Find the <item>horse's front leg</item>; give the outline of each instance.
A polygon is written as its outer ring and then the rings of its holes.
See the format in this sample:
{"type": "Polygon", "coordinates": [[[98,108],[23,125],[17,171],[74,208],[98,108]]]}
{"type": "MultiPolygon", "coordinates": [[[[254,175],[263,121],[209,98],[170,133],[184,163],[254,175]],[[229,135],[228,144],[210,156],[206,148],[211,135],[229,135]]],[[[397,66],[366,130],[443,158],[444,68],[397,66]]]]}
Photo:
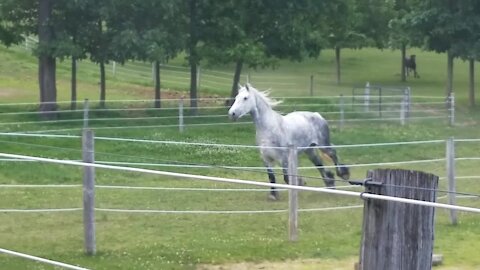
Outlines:
{"type": "MultiPolygon", "coordinates": [[[[272,168],[273,167],[268,164],[266,164],[268,177],[270,182],[270,183],[275,184],[276,182],[275,175],[272,168]]],[[[279,199],[279,195],[278,192],[275,187],[271,187],[270,193],[268,197],[269,199],[274,201],[279,199]]]]}
{"type": "MultiPolygon", "coordinates": [[[[290,181],[289,180],[288,162],[289,161],[282,161],[282,170],[284,178],[285,183],[288,184],[289,184],[290,181]]],[[[298,185],[303,186],[306,184],[303,178],[298,175],[297,176],[297,181],[298,185]]]]}

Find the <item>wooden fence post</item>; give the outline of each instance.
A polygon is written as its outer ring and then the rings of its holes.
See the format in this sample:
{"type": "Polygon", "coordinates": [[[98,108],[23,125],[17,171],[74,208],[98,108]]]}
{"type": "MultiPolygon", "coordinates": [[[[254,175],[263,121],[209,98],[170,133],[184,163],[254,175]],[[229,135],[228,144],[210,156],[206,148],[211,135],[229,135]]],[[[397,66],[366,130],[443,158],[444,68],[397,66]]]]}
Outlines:
{"type": "Polygon", "coordinates": [[[184,131],[184,115],[183,111],[184,105],[184,100],[183,96],[182,96],[179,102],[179,131],[182,132],[184,131]]]}
{"type": "MultiPolygon", "coordinates": [[[[412,270],[430,270],[432,266],[432,259],[434,232],[434,217],[435,209],[431,207],[370,199],[366,199],[364,203],[363,236],[361,244],[359,270],[382,270],[386,269],[397,270],[407,269],[412,270]]],[[[377,194],[434,202],[436,198],[436,191],[438,184],[438,176],[418,171],[403,170],[379,169],[367,172],[366,192],[377,194]]]]}
{"type": "Polygon", "coordinates": [[[343,94],[340,94],[339,104],[340,110],[340,123],[339,125],[341,129],[344,127],[344,99],[343,94]]]}
{"type": "Polygon", "coordinates": [[[453,126],[455,123],[455,99],[454,94],[455,93],[451,92],[448,98],[449,100],[449,122],[450,126],[453,126]]]}
{"type": "Polygon", "coordinates": [[[367,112],[369,111],[370,95],[370,84],[371,83],[367,82],[365,87],[364,98],[364,108],[365,112],[367,112]]]}
{"type": "Polygon", "coordinates": [[[86,99],[84,101],[83,112],[84,110],[83,119],[83,129],[88,128],[89,109],[89,101],[90,100],[86,99]]]}
{"type": "Polygon", "coordinates": [[[408,87],[404,90],[404,97],[406,100],[406,118],[408,118],[410,117],[411,107],[411,89],[412,88],[408,87]]]}
{"type": "MultiPolygon", "coordinates": [[[[455,145],[454,138],[450,137],[446,142],[446,164],[448,183],[448,200],[450,205],[456,205],[456,196],[455,192],[456,192],[455,169],[455,145]]],[[[457,224],[457,210],[450,210],[450,219],[452,224],[455,225],[457,224]]]]}
{"type": "Polygon", "coordinates": [[[400,108],[400,121],[401,125],[405,125],[406,115],[406,105],[405,98],[402,98],[400,105],[401,105],[400,108]]]}
{"type": "MultiPolygon", "coordinates": [[[[95,255],[96,251],[95,228],[95,217],[94,213],[95,203],[95,167],[84,166],[83,183],[83,216],[84,228],[85,250],[87,255],[95,255]]],[[[83,162],[88,163],[94,163],[94,135],[93,131],[89,129],[84,129],[82,138],[83,162]]]]}
{"type": "MultiPolygon", "coordinates": [[[[289,189],[289,241],[298,241],[298,191],[289,189]]],[[[297,170],[298,159],[297,154],[297,149],[294,145],[289,145],[288,152],[289,150],[288,159],[288,167],[289,185],[298,185],[297,170]]]]}

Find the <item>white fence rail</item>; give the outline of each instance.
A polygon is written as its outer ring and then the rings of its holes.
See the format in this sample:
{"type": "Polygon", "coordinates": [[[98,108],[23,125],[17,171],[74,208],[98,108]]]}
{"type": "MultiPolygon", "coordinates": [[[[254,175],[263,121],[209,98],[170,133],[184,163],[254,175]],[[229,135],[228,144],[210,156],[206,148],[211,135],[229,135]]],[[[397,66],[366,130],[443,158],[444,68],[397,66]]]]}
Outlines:
{"type": "Polygon", "coordinates": [[[34,160],[42,162],[52,163],[77,166],[90,167],[123,171],[151,174],[174,177],[200,180],[204,180],[227,183],[250,185],[266,187],[272,187],[282,189],[286,189],[302,191],[310,191],[356,197],[363,199],[368,198],[383,200],[387,200],[405,203],[436,207],[471,212],[480,213],[480,209],[471,207],[459,206],[437,203],[427,202],[415,200],[378,195],[351,191],[330,189],[321,187],[296,186],[285,184],[277,184],[247,180],[236,179],[198,175],[146,169],[108,165],[92,163],[86,163],[77,161],[61,160],[23,155],[0,153],[0,157],[19,159],[34,160]]]}
{"type": "Polygon", "coordinates": [[[0,248],[0,253],[4,253],[5,254],[23,258],[43,263],[60,267],[67,269],[80,270],[87,270],[89,269],[73,265],[60,262],[47,259],[27,254],[0,248]]]}

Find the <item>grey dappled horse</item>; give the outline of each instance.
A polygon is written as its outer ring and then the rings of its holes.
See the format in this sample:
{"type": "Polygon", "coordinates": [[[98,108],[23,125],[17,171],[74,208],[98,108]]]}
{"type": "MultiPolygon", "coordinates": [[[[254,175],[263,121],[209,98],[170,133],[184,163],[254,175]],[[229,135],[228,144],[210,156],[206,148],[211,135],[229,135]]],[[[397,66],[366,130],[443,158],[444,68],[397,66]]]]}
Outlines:
{"type": "MultiPolygon", "coordinates": [[[[269,179],[271,183],[275,183],[275,176],[272,169],[276,162],[279,162],[283,169],[284,179],[288,184],[288,150],[287,146],[292,145],[298,147],[327,146],[319,149],[330,157],[336,166],[336,174],[346,180],[349,178],[349,171],[346,166],[339,164],[335,149],[330,147],[329,128],[326,120],[318,113],[314,112],[298,111],[283,116],[271,108],[279,103],[269,98],[268,94],[259,91],[247,83],[245,86],[241,86],[233,104],[229,110],[229,118],[236,120],[249,113],[251,114],[254,123],[256,127],[256,142],[260,149],[261,156],[267,169],[269,179]]],[[[317,152],[314,148],[300,148],[298,152],[305,152],[309,159],[319,170],[324,180],[326,186],[331,187],[335,186],[333,173],[324,169],[321,159],[317,152]]],[[[278,199],[278,192],[272,187],[270,194],[270,198],[275,200],[278,199]]]]}

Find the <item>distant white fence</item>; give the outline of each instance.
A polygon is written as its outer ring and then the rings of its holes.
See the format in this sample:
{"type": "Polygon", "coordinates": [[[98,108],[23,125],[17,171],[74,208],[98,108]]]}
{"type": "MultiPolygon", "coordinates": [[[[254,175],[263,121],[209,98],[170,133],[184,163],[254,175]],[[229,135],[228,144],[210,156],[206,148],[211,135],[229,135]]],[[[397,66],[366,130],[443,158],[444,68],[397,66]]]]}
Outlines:
{"type": "MultiPolygon", "coordinates": [[[[162,108],[156,108],[150,107],[155,100],[118,100],[106,101],[108,108],[91,108],[93,105],[84,105],[84,109],[69,110],[63,109],[53,112],[59,116],[59,120],[40,121],[30,117],[39,114],[36,110],[37,103],[0,103],[0,115],[4,120],[0,125],[0,131],[7,132],[14,132],[45,133],[78,131],[85,126],[83,122],[88,121],[90,128],[97,130],[105,129],[176,128],[181,132],[188,128],[211,126],[223,126],[250,125],[251,121],[248,117],[236,122],[229,122],[225,105],[226,98],[204,98],[198,99],[200,107],[196,111],[196,115],[191,115],[190,108],[185,106],[183,99],[164,99],[162,108]],[[40,130],[28,129],[36,125],[42,125],[40,130]],[[107,122],[109,127],[104,127],[107,122]],[[88,119],[83,116],[88,115],[88,119]],[[63,128],[58,128],[59,124],[63,128]]],[[[346,103],[347,96],[315,98],[299,97],[279,97],[286,102],[278,106],[277,110],[283,113],[299,110],[319,111],[332,125],[340,127],[351,124],[376,121],[381,122],[397,122],[403,125],[417,120],[444,119],[446,123],[453,125],[455,120],[454,100],[440,101],[433,97],[409,97],[408,106],[403,99],[399,102],[393,101],[384,103],[381,112],[372,110],[366,111],[362,109],[363,104],[346,103]],[[307,99],[309,103],[305,103],[302,99],[307,99]],[[317,98],[319,102],[311,102],[317,98]],[[451,107],[446,109],[446,103],[451,107]]],[[[71,101],[58,101],[59,106],[64,106],[71,101]]],[[[93,104],[97,101],[88,101],[88,104],[93,104]]]]}

